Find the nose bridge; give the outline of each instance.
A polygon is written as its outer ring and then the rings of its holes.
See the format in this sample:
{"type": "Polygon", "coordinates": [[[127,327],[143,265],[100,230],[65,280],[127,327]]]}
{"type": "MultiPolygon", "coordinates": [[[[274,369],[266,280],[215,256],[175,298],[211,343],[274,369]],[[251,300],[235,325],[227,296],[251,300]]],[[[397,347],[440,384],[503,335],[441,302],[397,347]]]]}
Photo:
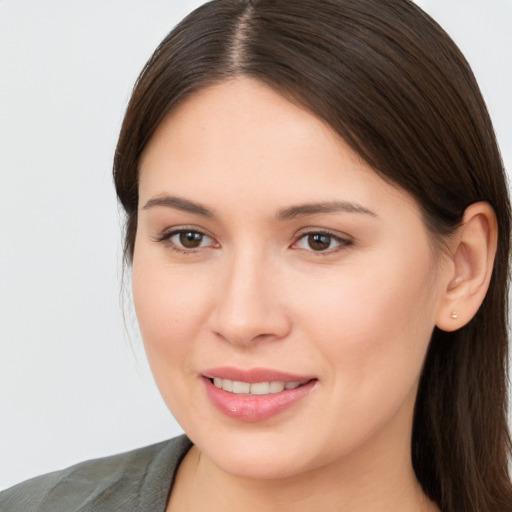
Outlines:
{"type": "Polygon", "coordinates": [[[211,327],[214,332],[230,342],[240,344],[250,343],[258,339],[280,338],[285,335],[289,327],[288,319],[285,312],[277,300],[275,284],[275,267],[268,254],[261,248],[249,246],[235,252],[227,259],[220,283],[220,287],[216,301],[216,306],[211,319],[211,327]]]}

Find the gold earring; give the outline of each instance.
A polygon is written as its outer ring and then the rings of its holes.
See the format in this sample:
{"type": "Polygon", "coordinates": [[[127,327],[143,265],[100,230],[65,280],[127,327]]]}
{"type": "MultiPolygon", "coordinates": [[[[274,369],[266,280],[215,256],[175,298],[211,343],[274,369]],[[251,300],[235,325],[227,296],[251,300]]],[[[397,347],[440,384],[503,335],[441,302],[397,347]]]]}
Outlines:
{"type": "Polygon", "coordinates": [[[451,316],[452,319],[456,319],[458,318],[458,314],[454,311],[455,312],[452,312],[450,316],[451,316]]]}

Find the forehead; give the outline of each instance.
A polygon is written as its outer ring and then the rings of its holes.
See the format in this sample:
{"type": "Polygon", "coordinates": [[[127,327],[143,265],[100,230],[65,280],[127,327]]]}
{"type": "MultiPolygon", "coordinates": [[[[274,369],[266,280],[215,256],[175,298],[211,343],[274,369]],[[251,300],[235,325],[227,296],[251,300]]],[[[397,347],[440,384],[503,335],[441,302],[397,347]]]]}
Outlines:
{"type": "Polygon", "coordinates": [[[321,200],[349,200],[361,203],[375,203],[379,197],[387,195],[406,204],[416,211],[416,206],[410,195],[384,181],[361,159],[329,125],[315,115],[291,102],[270,88],[256,81],[245,78],[219,84],[199,91],[187,99],[166,116],[147,146],[141,159],[140,172],[140,200],[159,194],[192,195],[205,199],[249,205],[253,208],[272,203],[278,205],[321,200]]]}
{"type": "MultiPolygon", "coordinates": [[[[207,153],[212,162],[233,158],[237,149],[242,147],[247,157],[257,157],[258,161],[277,149],[295,150],[297,153],[307,151],[311,154],[324,153],[328,144],[335,153],[343,142],[330,126],[315,115],[291,102],[272,89],[257,81],[246,78],[241,78],[199,90],[182,102],[167,115],[154,134],[145,150],[141,159],[141,170],[156,162],[151,157],[157,153],[161,158],[163,146],[179,151],[179,155],[184,156],[185,152],[194,153],[198,158],[207,153]]],[[[360,159],[354,152],[347,156],[356,161],[360,159]]]]}

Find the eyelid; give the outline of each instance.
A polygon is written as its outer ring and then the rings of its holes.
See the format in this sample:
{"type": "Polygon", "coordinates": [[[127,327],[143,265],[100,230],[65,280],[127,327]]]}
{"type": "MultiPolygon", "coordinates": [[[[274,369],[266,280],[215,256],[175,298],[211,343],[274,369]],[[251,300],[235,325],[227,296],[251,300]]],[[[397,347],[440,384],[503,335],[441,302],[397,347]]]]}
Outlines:
{"type": "Polygon", "coordinates": [[[305,228],[297,233],[294,238],[294,242],[292,243],[291,247],[297,250],[301,250],[312,254],[316,256],[327,256],[342,251],[354,243],[354,238],[348,235],[326,229],[318,228],[305,228]],[[294,247],[299,241],[308,236],[317,234],[327,236],[339,243],[335,247],[320,251],[316,251],[312,249],[306,249],[294,247]]]}
{"type": "MultiPolygon", "coordinates": [[[[353,244],[354,240],[352,236],[322,228],[304,228],[294,235],[294,240],[290,248],[298,250],[310,253],[316,256],[325,256],[342,251],[353,244]],[[313,249],[308,249],[296,247],[299,241],[308,236],[317,234],[326,236],[336,241],[337,245],[335,247],[317,251],[313,249]]],[[[173,226],[165,229],[158,235],[152,238],[155,242],[164,244],[167,247],[176,252],[187,254],[192,254],[212,248],[219,248],[220,244],[213,236],[207,233],[204,229],[193,226],[173,226]],[[170,240],[173,236],[184,232],[193,232],[198,234],[211,240],[211,243],[206,246],[191,248],[183,247],[170,240]]]]}
{"type": "Polygon", "coordinates": [[[155,242],[164,244],[167,247],[176,252],[187,254],[191,254],[211,248],[218,248],[220,245],[213,236],[207,233],[203,229],[192,226],[173,226],[173,227],[164,229],[161,233],[153,238],[155,242]],[[171,241],[171,237],[184,232],[194,232],[210,239],[213,243],[208,246],[193,248],[188,248],[182,247],[171,241]]]}

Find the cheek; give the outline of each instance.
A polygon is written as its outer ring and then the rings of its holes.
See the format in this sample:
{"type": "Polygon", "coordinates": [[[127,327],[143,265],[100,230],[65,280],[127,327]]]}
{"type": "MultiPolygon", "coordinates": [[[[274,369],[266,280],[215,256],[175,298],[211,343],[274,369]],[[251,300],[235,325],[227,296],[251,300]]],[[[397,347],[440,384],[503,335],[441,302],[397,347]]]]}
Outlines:
{"type": "MultiPolygon", "coordinates": [[[[134,259],[132,277],[133,299],[146,354],[155,381],[164,401],[176,419],[182,426],[187,425],[187,417],[202,417],[203,413],[195,404],[202,403],[193,396],[198,390],[194,382],[197,378],[193,370],[193,363],[197,358],[199,347],[195,340],[200,339],[200,332],[204,325],[205,312],[206,306],[204,302],[205,291],[201,286],[201,281],[197,282],[188,274],[185,279],[184,272],[178,272],[167,265],[155,265],[155,261],[144,259],[142,252],[134,259]]],[[[187,429],[193,431],[191,427],[187,429]]]]}
{"type": "Polygon", "coordinates": [[[141,334],[149,362],[158,385],[164,381],[176,378],[175,368],[189,368],[188,361],[193,358],[195,347],[194,340],[198,338],[198,332],[204,328],[207,308],[205,301],[207,294],[205,290],[205,281],[197,278],[190,272],[179,271],[165,262],[161,262],[142,248],[135,252],[132,273],[132,287],[134,304],[141,334]]]}
{"type": "Polygon", "coordinates": [[[422,265],[421,258],[412,264],[402,260],[393,264],[389,261],[367,266],[365,271],[339,273],[336,279],[330,279],[329,294],[316,293],[308,302],[309,307],[303,317],[301,328],[306,338],[315,340],[316,349],[312,360],[327,364],[324,382],[329,402],[326,407],[332,414],[330,438],[339,440],[341,450],[368,439],[385,425],[402,424],[401,435],[407,437],[417,390],[417,385],[434,325],[431,312],[436,308],[436,297],[425,271],[429,262],[422,265]]]}
{"type": "MultiPolygon", "coordinates": [[[[406,351],[414,342],[425,338],[425,333],[430,333],[434,325],[433,314],[435,307],[435,299],[425,288],[425,283],[421,276],[411,274],[407,276],[402,271],[394,275],[393,270],[388,268],[386,275],[373,275],[368,271],[364,277],[358,277],[355,281],[351,278],[345,283],[343,289],[330,297],[329,303],[322,306],[322,310],[332,312],[329,316],[336,324],[337,330],[358,349],[364,348],[373,349],[391,347],[395,344],[406,351]]],[[[336,328],[331,323],[330,331],[336,328]]]]}
{"type": "Polygon", "coordinates": [[[205,282],[192,266],[185,269],[176,267],[168,262],[165,254],[159,249],[140,243],[135,250],[132,271],[132,286],[133,298],[138,321],[144,341],[152,343],[169,342],[179,339],[179,333],[197,324],[202,312],[205,294],[204,286],[205,282]]]}
{"type": "Polygon", "coordinates": [[[430,260],[422,251],[416,257],[398,258],[387,258],[383,255],[377,259],[370,258],[361,268],[340,272],[329,280],[329,294],[316,293],[314,299],[309,292],[307,316],[309,323],[302,326],[308,337],[314,336],[322,359],[329,361],[334,385],[341,389],[357,390],[360,396],[375,397],[375,389],[379,388],[400,399],[414,386],[420,374],[424,358],[435,322],[435,313],[438,303],[432,276],[429,274],[430,260]]]}

